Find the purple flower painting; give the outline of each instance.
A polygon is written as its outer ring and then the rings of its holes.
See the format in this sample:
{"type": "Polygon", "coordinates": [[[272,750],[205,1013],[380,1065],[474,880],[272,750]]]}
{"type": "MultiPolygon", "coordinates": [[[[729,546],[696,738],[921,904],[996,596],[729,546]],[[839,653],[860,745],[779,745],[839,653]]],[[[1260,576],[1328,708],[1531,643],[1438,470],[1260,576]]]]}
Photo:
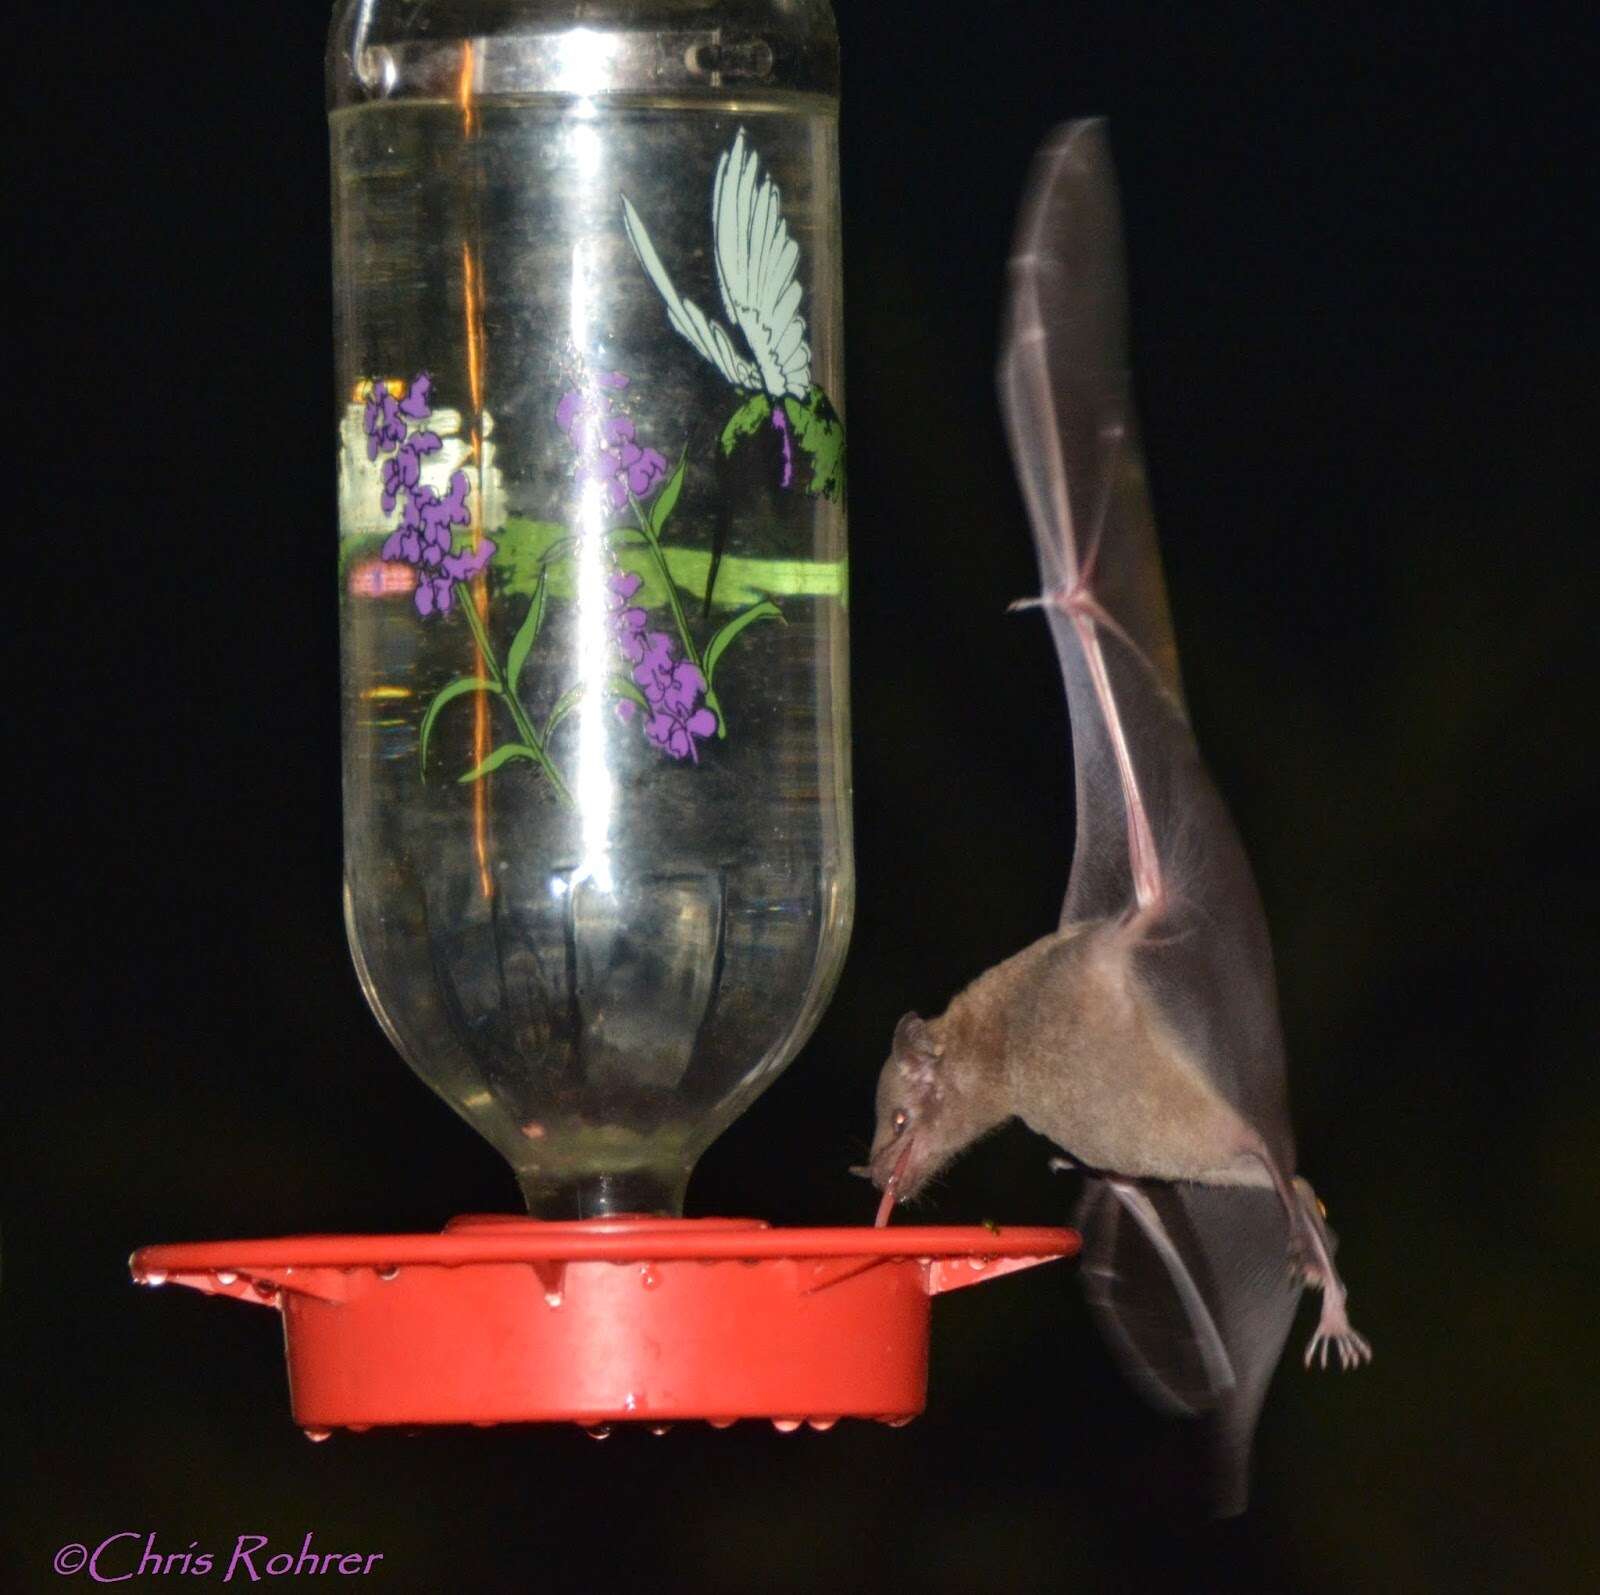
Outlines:
{"type": "Polygon", "coordinates": [[[407,424],[399,416],[399,404],[384,384],[375,381],[364,408],[364,425],[367,436],[367,458],[375,461],[380,452],[396,447],[404,438],[407,424]]]}
{"type": "Polygon", "coordinates": [[[415,601],[419,612],[424,615],[448,612],[453,602],[453,588],[457,583],[471,580],[484,568],[495,551],[495,544],[484,539],[477,549],[443,556],[438,571],[421,572],[415,601]]]}
{"type": "Polygon", "coordinates": [[[690,758],[698,762],[696,741],[715,734],[718,724],[715,714],[698,701],[706,686],[705,679],[698,668],[687,660],[680,660],[673,665],[668,684],[655,702],[657,711],[646,721],[645,734],[650,741],[676,759],[690,758]]]}
{"type": "MultiPolygon", "coordinates": [[[[715,735],[719,724],[716,714],[700,701],[708,686],[698,666],[688,659],[677,658],[675,641],[666,632],[646,631],[648,612],[630,603],[643,581],[637,574],[619,571],[609,579],[612,632],[620,652],[632,667],[632,680],[648,706],[643,727],[647,740],[674,759],[698,762],[697,741],[715,735]]],[[[617,704],[617,714],[626,723],[632,722],[639,708],[634,699],[625,699],[617,704]]]]}
{"type": "Polygon", "coordinates": [[[413,601],[422,616],[450,612],[455,586],[480,574],[496,551],[496,544],[482,537],[475,548],[459,552],[454,550],[454,530],[471,524],[469,479],[464,471],[453,472],[446,497],[421,480],[422,459],[443,447],[438,433],[408,423],[429,420],[432,379],[425,371],[414,378],[405,395],[397,400],[383,383],[374,382],[363,412],[370,460],[385,456],[380,471],[382,509],[386,515],[400,509],[400,521],[382,547],[383,560],[410,564],[419,572],[413,601]]]}
{"type": "Polygon", "coordinates": [[[606,391],[619,392],[628,386],[629,378],[619,371],[594,376],[589,393],[573,389],[564,394],[556,410],[557,425],[566,433],[578,457],[580,472],[605,485],[612,511],[624,509],[631,497],[642,502],[651,497],[667,475],[667,461],[661,453],[638,442],[634,421],[626,414],[615,412],[606,391]]]}
{"type": "Polygon", "coordinates": [[[629,602],[642,584],[642,578],[636,574],[618,571],[608,581],[613,633],[620,651],[631,665],[638,665],[645,656],[646,644],[643,633],[648,620],[647,610],[633,605],[629,602]]]}
{"type": "MultiPolygon", "coordinates": [[[[446,708],[457,701],[496,702],[515,727],[514,736],[486,752],[475,746],[476,761],[457,781],[482,781],[516,760],[536,764],[559,802],[570,807],[576,801],[554,757],[552,739],[586,693],[552,682],[540,726],[521,686],[537,672],[535,649],[557,588],[552,573],[588,537],[597,538],[612,564],[607,583],[607,624],[618,658],[609,686],[620,722],[636,729],[659,755],[678,764],[699,765],[707,739],[727,737],[726,719],[711,679],[731,642],[757,621],[783,618],[775,604],[764,599],[746,608],[698,643],[680,595],[681,577],[664,537],[682,496],[686,461],[669,470],[666,456],[640,438],[636,421],[621,405],[631,380],[621,371],[583,374],[555,405],[554,420],[573,448],[575,477],[590,494],[596,484],[621,524],[575,536],[555,535],[536,550],[532,599],[503,654],[497,644],[486,606],[462,601],[456,589],[482,574],[498,551],[496,542],[480,535],[459,547],[456,538],[474,523],[468,473],[454,469],[445,485],[421,480],[428,460],[446,448],[432,411],[432,378],[421,371],[408,386],[373,381],[361,409],[368,459],[377,465],[377,489],[384,515],[394,517],[381,546],[382,567],[398,578],[402,567],[414,577],[413,602],[424,618],[460,613],[475,645],[471,667],[435,692],[419,724],[418,763],[426,779],[430,735],[446,708]],[[646,575],[615,563],[620,557],[643,560],[659,610],[644,595],[646,575]]],[[[513,590],[524,548],[508,542],[506,593],[513,590]]],[[[525,535],[519,525],[502,534],[503,539],[525,535]]]]}

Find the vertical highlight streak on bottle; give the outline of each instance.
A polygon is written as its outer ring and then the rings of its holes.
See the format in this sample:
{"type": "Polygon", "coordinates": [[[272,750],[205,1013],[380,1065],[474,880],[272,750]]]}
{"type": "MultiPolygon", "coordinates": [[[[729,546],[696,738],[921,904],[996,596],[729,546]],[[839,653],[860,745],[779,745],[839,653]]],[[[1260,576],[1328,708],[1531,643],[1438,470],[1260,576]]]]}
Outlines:
{"type": "MultiPolygon", "coordinates": [[[[586,472],[581,479],[576,548],[577,622],[581,698],[578,705],[576,794],[580,815],[582,857],[573,884],[587,879],[600,891],[612,890],[610,836],[615,790],[608,761],[606,690],[614,659],[607,584],[610,568],[605,494],[601,482],[586,472]]],[[[597,453],[599,418],[604,410],[593,372],[589,368],[595,293],[591,241],[579,237],[572,245],[568,336],[582,363],[581,384],[586,398],[584,427],[592,434],[581,439],[580,457],[597,453]]],[[[572,145],[584,193],[596,192],[601,153],[596,129],[581,121],[573,128],[572,145]]]]}
{"type": "Polygon", "coordinates": [[[475,52],[473,40],[465,40],[462,46],[461,70],[458,85],[458,102],[463,114],[463,133],[468,140],[475,138],[477,133],[477,117],[475,103],[475,52]]]}
{"type": "MultiPolygon", "coordinates": [[[[482,298],[472,239],[462,239],[464,309],[469,386],[473,417],[471,428],[471,458],[476,477],[470,533],[474,550],[483,537],[483,405],[482,298]]],[[[487,775],[472,785],[474,848],[481,892],[486,902],[493,894],[494,881],[489,862],[488,833],[488,786],[493,777],[487,775]]],[[[472,41],[463,44],[459,93],[464,139],[469,145],[477,136],[478,126],[474,94],[475,61],[472,41]]],[[[489,705],[485,693],[473,695],[473,765],[482,764],[489,751],[489,705]]],[[[486,633],[488,604],[487,570],[474,577],[468,596],[486,633]]],[[[482,679],[487,665],[475,641],[475,673],[482,679]]],[[[506,683],[507,690],[515,693],[516,683],[506,683]]],[[[477,210],[475,202],[471,213],[476,226],[477,210]]]]}

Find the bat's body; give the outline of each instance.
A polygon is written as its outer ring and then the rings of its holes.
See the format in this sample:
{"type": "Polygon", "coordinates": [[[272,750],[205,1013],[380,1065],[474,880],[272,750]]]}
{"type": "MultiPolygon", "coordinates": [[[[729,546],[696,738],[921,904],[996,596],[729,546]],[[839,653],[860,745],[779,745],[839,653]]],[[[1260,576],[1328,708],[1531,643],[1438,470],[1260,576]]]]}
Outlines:
{"type": "Polygon", "coordinates": [[[1103,128],[1080,122],[1055,135],[1038,158],[1019,230],[1000,379],[1002,405],[1040,556],[1046,610],[1060,657],[1073,731],[1078,833],[1061,928],[977,978],[937,1020],[902,1019],[878,1087],[878,1125],[869,1169],[890,1203],[911,1196],[962,1147],[1012,1116],[1051,1139],[1088,1177],[1080,1210],[1087,1294],[1112,1347],[1149,1396],[1173,1411],[1214,1414],[1223,1452],[1218,1505],[1242,1508],[1250,1437],[1304,1282],[1323,1291],[1321,1320],[1305,1355],[1355,1365],[1371,1353],[1351,1327],[1319,1202],[1295,1170],[1271,952],[1263,913],[1239,838],[1199,759],[1184,707],[1152,519],[1140,472],[1125,355],[1119,220],[1103,128]]]}

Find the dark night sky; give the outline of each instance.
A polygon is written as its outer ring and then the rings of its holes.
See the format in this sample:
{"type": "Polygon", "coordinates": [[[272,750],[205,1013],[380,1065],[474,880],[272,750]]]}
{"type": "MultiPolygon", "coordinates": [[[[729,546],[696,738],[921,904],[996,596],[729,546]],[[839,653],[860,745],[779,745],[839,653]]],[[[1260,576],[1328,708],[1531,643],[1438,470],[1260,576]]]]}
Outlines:
{"type": "MultiPolygon", "coordinates": [[[[1193,1532],[1162,1519],[1187,1437],[1139,1408],[1096,1341],[1068,1269],[1043,1270],[938,1304],[930,1411],[909,1429],[620,1435],[601,1448],[569,1430],[346,1437],[313,1449],[289,1422],[276,1329],[265,1313],[126,1284],[125,1256],[144,1241],[334,1230],[414,1230],[516,1201],[503,1164],[396,1060],[360,1000],[340,922],[327,206],[321,4],[39,7],[10,60],[25,106],[9,237],[32,282],[13,304],[26,378],[12,389],[13,458],[31,514],[13,527],[12,627],[23,626],[10,726],[24,865],[0,1183],[5,1474],[0,1585],[53,1591],[56,1546],[138,1528],[178,1546],[252,1531],[382,1549],[394,1591],[1271,1590],[1574,1590],[1595,1580],[1593,1162],[1600,1122],[1595,1063],[1592,492],[1595,417],[1593,27],[1548,5],[912,5],[840,0],[859,915],[841,990],[805,1053],[699,1166],[691,1212],[756,1211],[778,1223],[864,1222],[864,1191],[843,1174],[870,1132],[871,1087],[896,1015],[924,1010],[1055,923],[1071,846],[1070,774],[1057,676],[1043,628],[1003,613],[1036,583],[991,383],[1003,259],[1031,147],[1064,116],[1108,113],[1125,197],[1140,405],[1183,662],[1200,740],[1255,859],[1276,942],[1302,1160],[1332,1207],[1358,1319],[1379,1355],[1359,1378],[1309,1377],[1286,1358],[1260,1431],[1256,1506],[1244,1521],[1193,1532]]],[[[1020,1130],[989,1141],[951,1173],[926,1217],[1062,1222],[1068,1194],[1020,1130]]]]}

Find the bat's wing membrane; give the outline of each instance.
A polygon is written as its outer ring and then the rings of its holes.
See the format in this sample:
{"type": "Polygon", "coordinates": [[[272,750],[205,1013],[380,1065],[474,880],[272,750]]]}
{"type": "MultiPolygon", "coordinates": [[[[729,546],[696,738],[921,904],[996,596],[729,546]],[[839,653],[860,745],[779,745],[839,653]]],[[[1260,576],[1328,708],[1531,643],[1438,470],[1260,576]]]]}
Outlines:
{"type": "Polygon", "coordinates": [[[1237,1382],[1231,1357],[1193,1260],[1193,1239],[1178,1213],[1156,1188],[1146,1191],[1131,1183],[1088,1178],[1075,1222],[1087,1238],[1080,1269],[1087,1299],[1097,1316],[1106,1339],[1126,1375],[1152,1405],[1176,1415],[1193,1417],[1212,1411],[1237,1382]]]}
{"type": "Polygon", "coordinates": [[[1066,686],[1075,762],[1076,838],[1063,924],[1144,915],[1136,966],[1166,1018],[1213,1081],[1290,1169],[1293,1165],[1270,945],[1253,877],[1234,827],[1198,756],[1185,709],[1154,524],[1137,439],[1128,360],[1120,215],[1104,124],[1080,121],[1057,131],[1037,156],[1011,261],[1009,309],[999,373],[1001,404],[1038,551],[1046,607],[1066,686]]]}
{"type": "MultiPolygon", "coordinates": [[[[999,376],[1002,407],[1038,550],[1046,608],[1066,685],[1075,763],[1076,843],[1062,923],[1121,921],[1131,929],[1133,973],[1197,1066],[1265,1141],[1286,1174],[1294,1168],[1272,960],[1264,916],[1241,841],[1199,758],[1184,705],[1150,502],[1143,479],[1128,369],[1119,208],[1103,124],[1078,122],[1055,133],[1037,158],[1012,259],[1010,306],[999,376]]],[[[1089,1179],[1081,1212],[1088,1300],[1113,1351],[1145,1394],[1166,1410],[1207,1415],[1219,1446],[1218,1505],[1224,1512],[1242,1507],[1251,1435],[1300,1292],[1288,1273],[1288,1222],[1273,1191],[1089,1179]]]]}
{"type": "Polygon", "coordinates": [[[1156,1406],[1171,1413],[1204,1418],[1215,1461],[1210,1480],[1212,1509],[1227,1516],[1243,1510],[1248,1492],[1250,1448],[1256,1422],[1298,1304],[1300,1289],[1284,1265],[1288,1236],[1286,1215],[1274,1192],[1263,1189],[1174,1185],[1131,1186],[1091,1177],[1086,1184],[1076,1220],[1087,1239],[1082,1265],[1086,1294],[1113,1354],[1136,1387],[1156,1406]]]}

